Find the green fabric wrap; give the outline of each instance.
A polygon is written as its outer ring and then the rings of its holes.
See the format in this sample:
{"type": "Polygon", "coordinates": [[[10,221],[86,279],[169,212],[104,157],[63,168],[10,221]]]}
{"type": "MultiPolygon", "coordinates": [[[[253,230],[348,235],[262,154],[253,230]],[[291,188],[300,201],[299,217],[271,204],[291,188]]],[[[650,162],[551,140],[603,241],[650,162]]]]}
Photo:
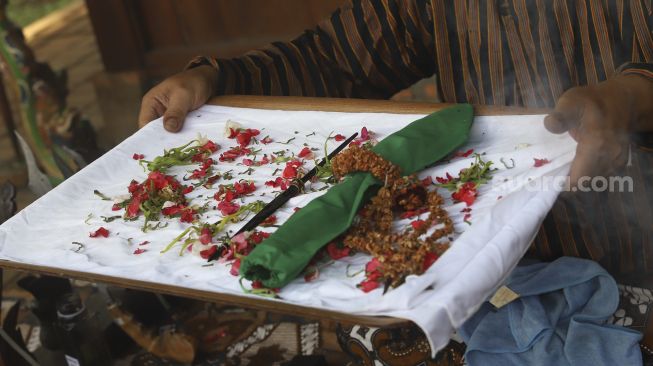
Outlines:
{"type": "MultiPolygon", "coordinates": [[[[267,288],[280,288],[296,278],[320,249],[349,228],[359,210],[381,186],[381,182],[365,171],[350,174],[345,180],[329,189],[327,193],[315,199],[293,215],[275,232],[267,239],[256,247],[241,263],[240,274],[250,280],[260,280],[267,288]]],[[[467,140],[473,117],[473,108],[467,104],[459,104],[434,113],[413,122],[379,142],[372,150],[387,160],[401,167],[403,175],[410,175],[431,165],[448,155],[467,140]]]]}

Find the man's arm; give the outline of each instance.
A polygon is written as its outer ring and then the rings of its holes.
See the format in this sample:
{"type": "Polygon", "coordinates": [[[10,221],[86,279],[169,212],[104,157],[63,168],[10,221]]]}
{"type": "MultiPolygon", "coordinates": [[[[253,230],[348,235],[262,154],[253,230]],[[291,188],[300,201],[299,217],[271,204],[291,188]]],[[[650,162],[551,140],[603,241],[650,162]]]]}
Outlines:
{"type": "Polygon", "coordinates": [[[200,107],[211,95],[230,94],[283,95],[306,96],[376,98],[387,98],[422,78],[432,75],[435,67],[432,13],[429,0],[351,0],[315,28],[288,42],[275,42],[263,48],[232,59],[217,59],[209,57],[201,57],[190,63],[190,69],[165,81],[153,89],[144,97],[139,120],[142,125],[164,114],[164,124],[169,131],[178,131],[186,114],[191,110],[200,107]],[[192,79],[193,85],[187,82],[192,79]]]}

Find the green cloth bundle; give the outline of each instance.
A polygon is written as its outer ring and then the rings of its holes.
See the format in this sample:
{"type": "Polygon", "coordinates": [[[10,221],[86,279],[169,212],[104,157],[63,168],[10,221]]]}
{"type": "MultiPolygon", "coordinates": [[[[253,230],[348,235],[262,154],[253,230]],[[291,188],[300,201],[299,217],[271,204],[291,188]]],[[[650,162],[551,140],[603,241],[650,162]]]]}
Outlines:
{"type": "MultiPolygon", "coordinates": [[[[317,198],[294,214],[273,234],[253,250],[241,263],[240,274],[250,280],[260,280],[267,288],[281,288],[297,277],[319,250],[348,229],[352,223],[358,211],[378,190],[383,184],[368,172],[358,172],[350,175],[345,180],[329,189],[327,193],[317,198]]],[[[372,150],[387,160],[402,168],[403,175],[410,175],[431,165],[448,155],[467,140],[469,131],[473,118],[473,108],[467,104],[459,104],[434,113],[415,121],[379,142],[372,150]]]]}

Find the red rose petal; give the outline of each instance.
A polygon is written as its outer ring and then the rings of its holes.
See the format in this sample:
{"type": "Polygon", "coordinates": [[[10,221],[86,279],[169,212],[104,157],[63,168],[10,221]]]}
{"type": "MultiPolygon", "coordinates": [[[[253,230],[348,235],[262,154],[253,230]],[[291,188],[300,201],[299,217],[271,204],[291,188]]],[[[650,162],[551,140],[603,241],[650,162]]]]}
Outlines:
{"type": "Polygon", "coordinates": [[[422,269],[424,273],[439,257],[436,253],[430,252],[425,255],[423,262],[422,269]]]}
{"type": "Polygon", "coordinates": [[[374,258],[368,262],[365,267],[365,272],[367,273],[371,273],[377,271],[381,266],[381,262],[377,259],[379,258],[374,258]]]}
{"type": "Polygon", "coordinates": [[[336,260],[349,256],[350,252],[350,248],[348,247],[339,247],[336,243],[332,242],[331,242],[326,247],[328,255],[332,258],[330,259],[336,260]]]}
{"type": "Polygon", "coordinates": [[[201,231],[201,235],[200,235],[199,239],[202,244],[206,245],[212,242],[212,234],[211,230],[207,227],[203,227],[201,231]]]}
{"type": "Polygon", "coordinates": [[[476,185],[472,182],[468,182],[463,185],[455,192],[452,194],[452,198],[457,202],[465,202],[467,206],[471,206],[474,202],[477,196],[476,185]]]}
{"type": "Polygon", "coordinates": [[[420,208],[420,209],[412,211],[407,211],[401,214],[400,217],[401,219],[405,219],[412,218],[426,212],[428,210],[425,208],[420,208]]]}
{"type": "Polygon", "coordinates": [[[101,237],[99,236],[107,238],[109,236],[109,232],[106,228],[102,227],[101,227],[94,232],[90,233],[89,232],[89,237],[94,238],[101,237]]]}
{"type": "Polygon", "coordinates": [[[367,293],[379,287],[380,283],[376,281],[368,280],[366,280],[358,284],[358,286],[363,292],[367,293]]]}
{"type": "Polygon", "coordinates": [[[192,223],[195,219],[196,212],[192,209],[188,208],[184,210],[181,213],[180,221],[183,222],[188,223],[192,223]]]}
{"type": "Polygon", "coordinates": [[[548,159],[544,158],[543,159],[533,158],[534,160],[534,167],[540,167],[549,163],[551,162],[548,159]]]}
{"type": "Polygon", "coordinates": [[[199,149],[201,150],[212,153],[216,152],[220,147],[212,141],[210,140],[209,140],[199,149]]]}
{"type": "Polygon", "coordinates": [[[239,277],[239,269],[241,264],[241,260],[240,259],[236,259],[231,263],[230,274],[237,277],[238,275],[239,277]]]}
{"type": "Polygon", "coordinates": [[[276,224],[277,220],[276,216],[275,215],[271,215],[263,221],[260,225],[260,226],[264,227],[268,227],[276,224]]]}
{"type": "Polygon", "coordinates": [[[209,248],[201,251],[200,251],[199,255],[200,253],[201,258],[206,259],[208,259],[212,257],[217,251],[217,245],[214,245],[209,248]]]}
{"type": "Polygon", "coordinates": [[[239,207],[241,206],[236,203],[224,200],[219,202],[217,207],[219,211],[220,210],[221,214],[225,216],[233,214],[238,211],[239,207]]]}
{"type": "Polygon", "coordinates": [[[367,128],[365,127],[364,126],[361,130],[360,136],[360,140],[364,141],[362,142],[370,140],[370,134],[367,128]]]}
{"type": "Polygon", "coordinates": [[[134,196],[129,204],[126,209],[126,217],[128,218],[132,218],[137,217],[140,211],[141,197],[142,196],[134,196]]]}
{"type": "Polygon", "coordinates": [[[474,151],[474,149],[470,149],[468,150],[463,152],[461,151],[456,152],[454,155],[456,157],[467,157],[471,155],[474,151]]]}
{"type": "Polygon", "coordinates": [[[318,267],[313,265],[314,266],[309,266],[305,271],[304,278],[305,282],[311,282],[315,280],[319,277],[319,271],[318,267]]]}
{"type": "Polygon", "coordinates": [[[300,158],[304,158],[310,156],[308,155],[312,155],[312,151],[309,147],[305,147],[299,152],[298,157],[300,158]]]}
{"type": "Polygon", "coordinates": [[[251,243],[256,244],[260,244],[262,241],[270,236],[270,233],[265,232],[261,231],[253,231],[250,235],[248,239],[251,243]]]}
{"type": "Polygon", "coordinates": [[[412,225],[413,229],[418,230],[422,228],[426,225],[426,222],[423,220],[416,220],[412,222],[411,223],[411,227],[412,225]]]}

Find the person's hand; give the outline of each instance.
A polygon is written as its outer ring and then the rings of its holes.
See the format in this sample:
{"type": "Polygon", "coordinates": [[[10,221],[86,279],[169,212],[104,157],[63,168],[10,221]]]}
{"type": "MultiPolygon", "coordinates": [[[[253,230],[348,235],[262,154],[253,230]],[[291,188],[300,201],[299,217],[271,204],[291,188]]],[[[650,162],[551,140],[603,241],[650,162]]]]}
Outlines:
{"type": "Polygon", "coordinates": [[[570,169],[570,181],[572,186],[577,186],[580,178],[586,176],[591,177],[609,174],[626,163],[628,157],[630,134],[637,132],[653,131],[653,81],[639,75],[621,75],[592,86],[576,87],[568,90],[558,99],[554,111],[544,119],[546,129],[554,133],[568,132],[578,142],[575,158],[570,169]]]}
{"type": "Polygon", "coordinates": [[[165,80],[147,92],[142,100],[139,116],[139,128],[153,120],[162,116],[165,129],[171,132],[177,132],[181,129],[186,116],[189,112],[202,106],[215,92],[218,74],[216,69],[210,66],[203,65],[179,73],[165,80]]]}

